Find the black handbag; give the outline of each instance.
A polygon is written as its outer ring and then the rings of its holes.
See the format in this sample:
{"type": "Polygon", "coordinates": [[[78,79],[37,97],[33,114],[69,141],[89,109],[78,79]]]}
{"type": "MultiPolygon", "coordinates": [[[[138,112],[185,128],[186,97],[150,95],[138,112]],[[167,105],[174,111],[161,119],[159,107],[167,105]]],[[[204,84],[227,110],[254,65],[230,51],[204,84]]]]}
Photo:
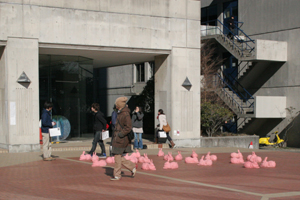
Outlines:
{"type": "Polygon", "coordinates": [[[131,130],[129,134],[128,132],[128,136],[127,134],[129,140],[132,141],[134,138],[134,134],[132,130],[131,130]]]}

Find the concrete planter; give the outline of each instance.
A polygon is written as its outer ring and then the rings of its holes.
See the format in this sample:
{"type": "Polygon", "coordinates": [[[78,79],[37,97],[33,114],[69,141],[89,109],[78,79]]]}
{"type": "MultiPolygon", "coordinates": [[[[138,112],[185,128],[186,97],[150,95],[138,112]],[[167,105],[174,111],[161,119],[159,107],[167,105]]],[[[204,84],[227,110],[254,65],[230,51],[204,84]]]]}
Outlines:
{"type": "Polygon", "coordinates": [[[216,137],[202,137],[200,140],[200,147],[233,147],[244,148],[248,148],[251,141],[252,141],[254,150],[255,149],[259,149],[259,136],[254,136],[250,135],[252,136],[236,136],[216,137]]]}
{"type": "Polygon", "coordinates": [[[256,136],[251,135],[247,136],[236,136],[216,137],[203,137],[195,139],[191,138],[192,139],[175,139],[173,140],[175,143],[177,147],[230,147],[245,148],[249,148],[249,145],[252,141],[254,150],[255,149],[259,149],[259,136],[256,136]]]}

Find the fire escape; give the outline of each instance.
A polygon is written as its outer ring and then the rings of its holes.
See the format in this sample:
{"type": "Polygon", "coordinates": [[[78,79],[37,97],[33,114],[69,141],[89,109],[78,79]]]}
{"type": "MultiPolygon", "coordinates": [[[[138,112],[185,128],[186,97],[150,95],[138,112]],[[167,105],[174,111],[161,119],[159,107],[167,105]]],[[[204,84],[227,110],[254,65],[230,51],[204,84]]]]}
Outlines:
{"type": "Polygon", "coordinates": [[[286,97],[282,96],[256,95],[257,90],[252,88],[260,88],[271,76],[273,71],[279,68],[283,63],[287,61],[287,42],[265,40],[251,39],[240,27],[237,23],[235,27],[238,29],[233,32],[218,19],[211,23],[208,24],[215,24],[215,26],[209,25],[201,25],[201,39],[203,42],[207,40],[213,40],[217,43],[238,60],[238,64],[232,73],[224,73],[221,71],[215,75],[214,82],[214,91],[237,116],[236,124],[237,128],[237,132],[244,132],[246,126],[251,123],[252,119],[257,118],[284,118],[286,114],[285,112],[286,104],[286,97]]]}

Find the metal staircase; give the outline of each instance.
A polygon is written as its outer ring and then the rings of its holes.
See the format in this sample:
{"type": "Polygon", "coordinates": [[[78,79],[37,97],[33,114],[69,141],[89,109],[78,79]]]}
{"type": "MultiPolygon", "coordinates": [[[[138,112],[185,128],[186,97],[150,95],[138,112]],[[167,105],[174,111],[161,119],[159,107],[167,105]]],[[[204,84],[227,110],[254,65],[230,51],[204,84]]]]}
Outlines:
{"type": "Polygon", "coordinates": [[[220,44],[229,52],[235,57],[241,61],[245,61],[254,59],[255,57],[255,41],[251,39],[248,35],[244,33],[244,31],[240,29],[240,27],[236,25],[236,30],[237,28],[238,35],[235,34],[219,20],[218,19],[216,20],[208,21],[207,24],[214,23],[216,24],[216,26],[201,26],[201,32],[202,40],[215,39],[220,44]],[[226,31],[226,33],[231,33],[229,34],[225,34],[226,31]]]}
{"type": "Polygon", "coordinates": [[[228,81],[229,79],[223,75],[219,74],[215,74],[215,91],[216,93],[224,102],[237,116],[242,117],[253,117],[254,111],[254,97],[245,89],[237,82],[234,84],[228,81]],[[242,91],[239,91],[237,87],[243,88],[242,89],[242,91]]]}
{"type": "MultiPolygon", "coordinates": [[[[282,55],[277,52],[276,48],[272,48],[274,45],[273,41],[263,40],[254,40],[252,39],[240,29],[239,22],[235,25],[235,27],[237,34],[234,33],[218,19],[216,20],[208,21],[205,25],[201,25],[201,40],[203,41],[212,39],[238,60],[238,67],[237,65],[233,71],[227,70],[226,73],[221,72],[215,75],[214,84],[215,84],[212,89],[236,115],[237,130],[238,132],[249,126],[253,125],[252,120],[253,118],[257,118],[257,114],[254,107],[256,98],[252,96],[257,90],[259,88],[281,67],[282,63],[286,62],[286,58],[283,53],[282,57],[268,55],[282,55]],[[266,53],[261,53],[265,51],[269,51],[266,53]],[[270,49],[266,49],[267,46],[270,49]]],[[[257,101],[256,105],[262,105],[261,101],[257,101]]],[[[277,47],[285,46],[281,42],[277,47]]],[[[278,113],[275,117],[279,117],[278,113]]],[[[276,45],[279,42],[275,41],[276,45]]]]}
{"type": "Polygon", "coordinates": [[[218,26],[206,26],[206,28],[202,30],[202,40],[214,39],[225,49],[232,55],[239,60],[239,65],[240,66],[236,67],[237,73],[237,77],[233,77],[227,78],[222,74],[222,76],[219,74],[216,75],[216,84],[220,84],[217,87],[216,93],[232,111],[236,114],[237,118],[237,131],[241,130],[245,126],[249,123],[254,115],[254,97],[238,82],[245,76],[250,72],[254,65],[251,61],[255,58],[255,41],[250,38],[247,34],[236,25],[237,30],[239,35],[235,34],[230,30],[219,20],[215,20],[212,22],[218,26]],[[231,37],[224,33],[225,32],[231,33],[231,37]]]}

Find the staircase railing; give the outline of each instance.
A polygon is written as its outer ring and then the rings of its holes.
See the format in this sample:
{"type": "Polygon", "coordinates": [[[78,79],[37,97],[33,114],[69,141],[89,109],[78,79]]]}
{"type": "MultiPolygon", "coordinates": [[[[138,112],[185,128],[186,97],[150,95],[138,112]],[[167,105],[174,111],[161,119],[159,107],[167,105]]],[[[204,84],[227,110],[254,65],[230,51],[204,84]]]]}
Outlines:
{"type": "MultiPolygon", "coordinates": [[[[238,80],[240,78],[242,74],[241,73],[244,69],[245,68],[249,67],[250,65],[249,64],[250,62],[252,66],[252,62],[251,61],[247,61],[246,63],[244,62],[246,61],[240,61],[238,65],[238,67],[236,67],[236,69],[238,76],[238,80]],[[242,63],[245,63],[244,66],[242,68],[241,65],[242,63]]],[[[234,70],[231,74],[235,72],[234,70]]]]}
{"type": "Polygon", "coordinates": [[[245,38],[246,39],[241,38],[241,35],[234,34],[228,27],[223,24],[220,20],[216,19],[217,20],[212,20],[205,22],[206,28],[204,29],[203,30],[201,25],[201,36],[215,35],[222,34],[224,35],[224,41],[226,36],[225,35],[230,35],[225,33],[224,29],[225,30],[229,33],[231,34],[232,39],[228,38],[229,40],[235,48],[239,49],[243,57],[245,52],[250,53],[255,51],[255,41],[253,40],[237,25],[235,27],[238,31],[238,32],[243,34],[245,38]],[[210,24],[215,24],[215,26],[211,26],[210,24]]]}
{"type": "Polygon", "coordinates": [[[248,103],[250,108],[251,107],[253,103],[252,101],[252,103],[248,100],[253,99],[254,101],[254,97],[240,84],[236,78],[237,77],[232,76],[232,74],[228,74],[228,76],[223,73],[224,79],[238,95],[239,98],[243,100],[247,105],[248,103]],[[241,88],[242,90],[241,92],[240,89],[238,89],[241,88]],[[234,82],[232,81],[233,79],[234,81],[234,82]],[[237,86],[239,86],[239,88],[238,88],[237,86]]]}
{"type": "Polygon", "coordinates": [[[222,89],[222,92],[226,93],[236,105],[241,114],[245,114],[244,109],[247,108],[251,108],[253,111],[251,112],[254,112],[254,106],[254,102],[250,102],[249,99],[252,98],[254,99],[252,95],[249,92],[249,95],[252,96],[248,98],[248,100],[246,96],[241,97],[241,95],[237,93],[235,89],[233,89],[233,86],[228,83],[225,79],[221,77],[221,75],[217,73],[215,77],[216,77],[215,84],[216,88],[218,88],[218,87],[222,89]],[[237,102],[234,95],[235,95],[240,99],[244,101],[241,102],[244,102],[244,105],[240,104],[242,103],[237,102]],[[225,89],[226,87],[229,88],[230,91],[232,91],[232,93],[230,93],[226,90],[225,89]],[[242,99],[245,99],[245,102],[244,100],[242,99]]]}
{"type": "Polygon", "coordinates": [[[226,94],[227,94],[227,96],[231,97],[231,98],[238,108],[238,109],[242,115],[244,113],[244,109],[243,108],[241,104],[240,106],[240,103],[235,100],[234,96],[235,92],[233,90],[230,85],[228,85],[226,81],[220,76],[221,75],[217,73],[215,77],[216,77],[215,82],[215,87],[217,88],[221,88],[222,92],[226,94]],[[229,93],[228,91],[224,89],[225,87],[223,86],[226,86],[232,90],[233,92],[234,93],[229,93]]]}

